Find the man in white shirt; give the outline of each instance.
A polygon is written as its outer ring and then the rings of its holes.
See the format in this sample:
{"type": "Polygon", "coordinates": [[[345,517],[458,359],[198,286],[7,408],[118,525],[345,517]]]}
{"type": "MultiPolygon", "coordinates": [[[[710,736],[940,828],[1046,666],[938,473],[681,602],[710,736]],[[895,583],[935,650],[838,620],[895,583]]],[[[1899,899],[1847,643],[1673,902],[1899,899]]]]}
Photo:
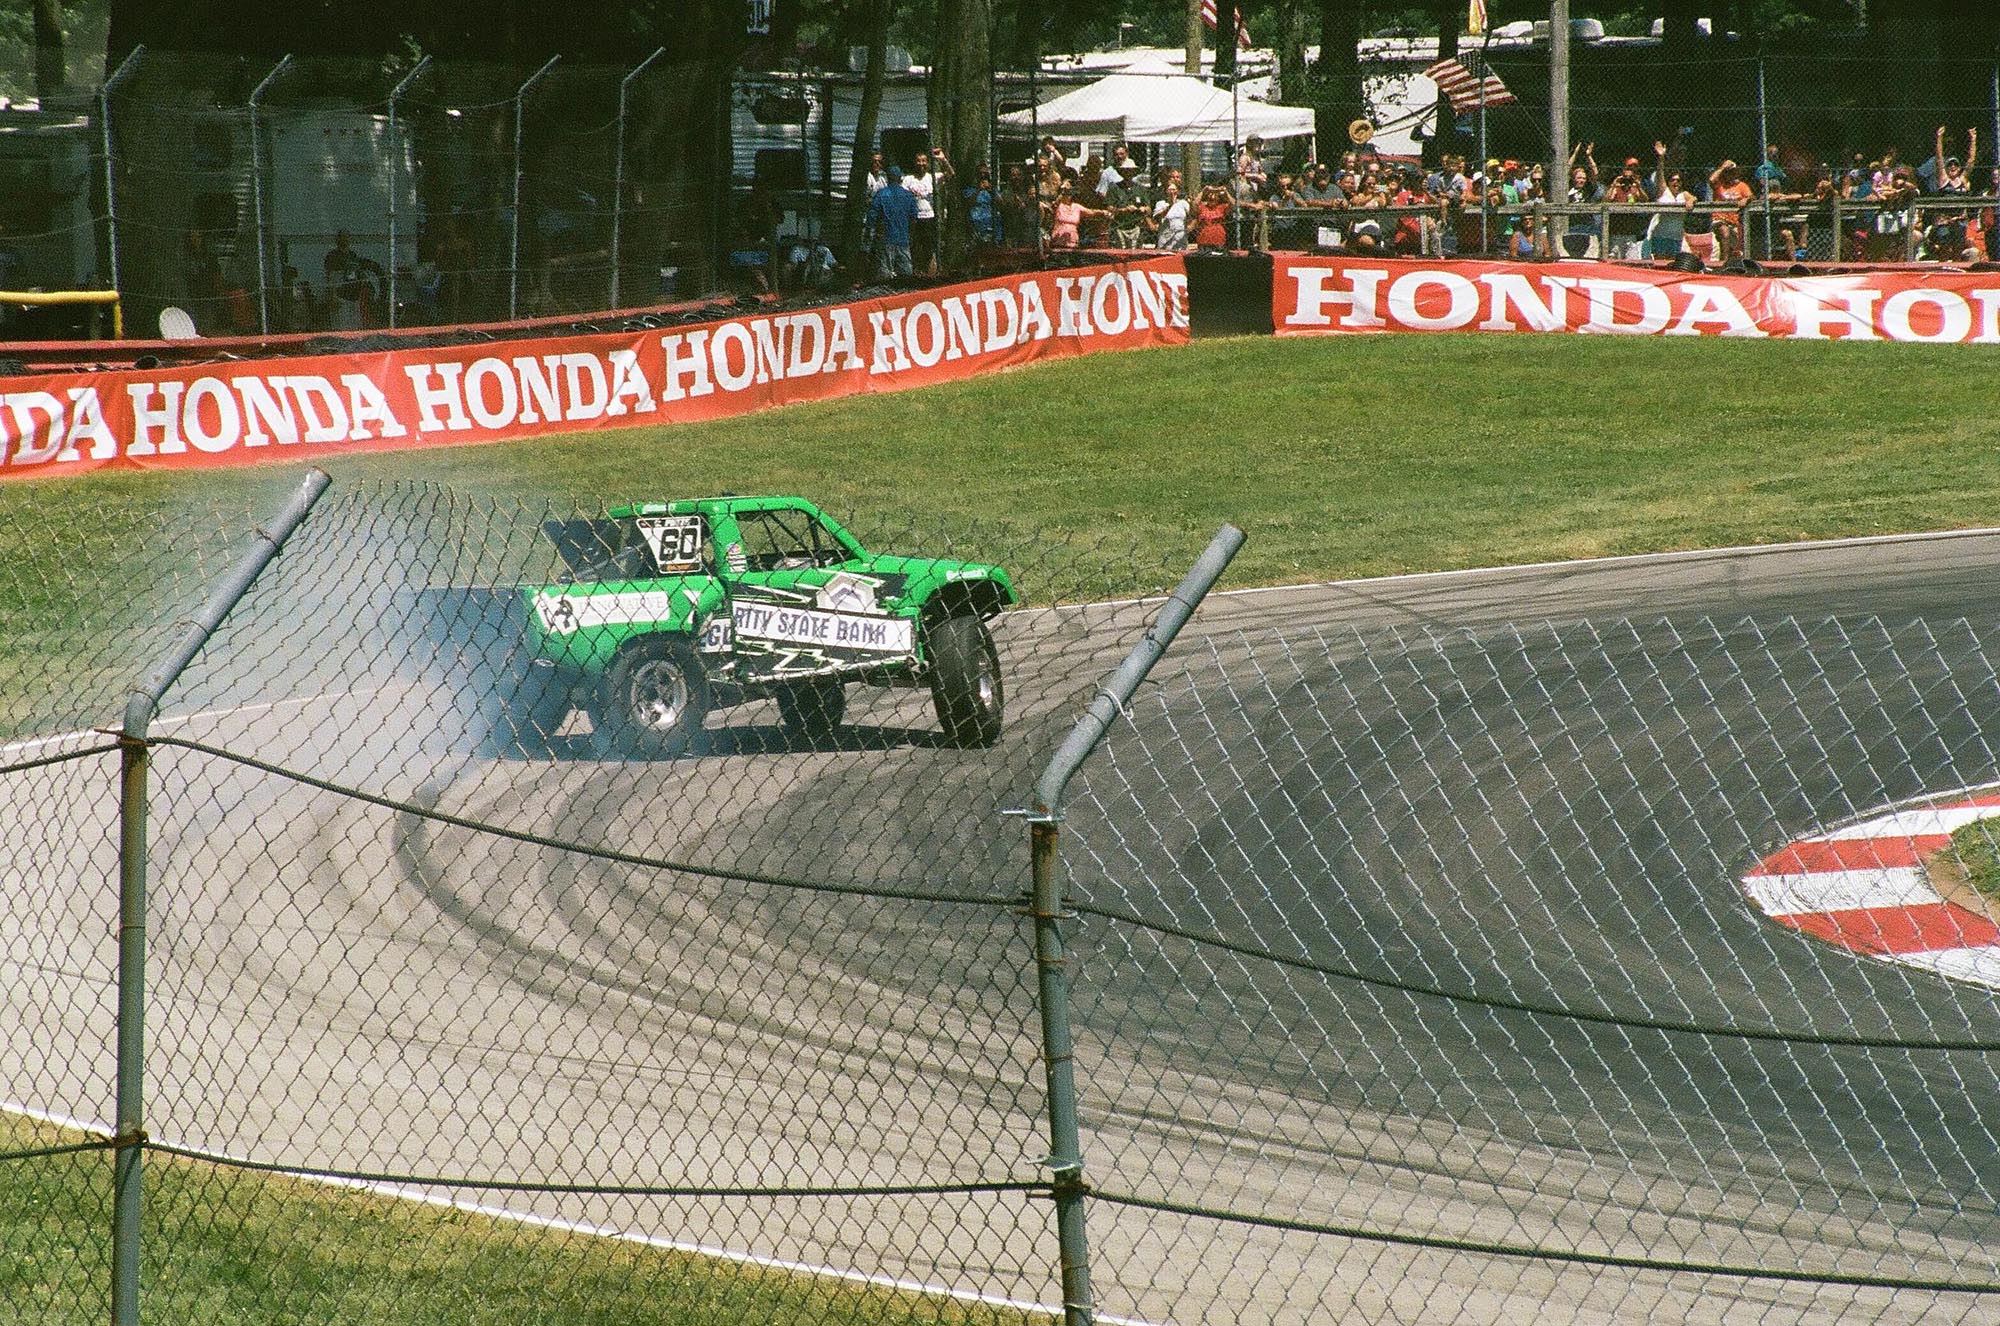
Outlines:
{"type": "Polygon", "coordinates": [[[912,225],[911,253],[915,272],[919,275],[931,274],[937,253],[938,225],[935,198],[936,177],[932,174],[930,153],[920,151],[916,157],[913,171],[904,177],[903,186],[916,198],[916,218],[912,225]]]}

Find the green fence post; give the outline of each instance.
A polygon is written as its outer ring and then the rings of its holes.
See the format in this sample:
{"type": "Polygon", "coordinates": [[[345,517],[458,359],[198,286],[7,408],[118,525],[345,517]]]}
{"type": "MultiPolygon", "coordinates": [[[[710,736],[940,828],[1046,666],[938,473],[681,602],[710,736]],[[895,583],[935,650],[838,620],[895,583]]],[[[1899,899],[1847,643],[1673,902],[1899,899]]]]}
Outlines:
{"type": "Polygon", "coordinates": [[[1058,847],[1063,798],[1069,780],[1102,740],[1112,723],[1246,540],[1242,530],[1225,524],[1168,599],[1155,622],[1109,678],[1054,755],[1036,786],[1033,807],[1029,814],[1032,880],[1031,911],[1035,927],[1038,986],[1047,1087],[1051,1149],[1047,1163],[1053,1174],[1065,1326],[1090,1326],[1094,1318],[1083,1203],[1088,1193],[1081,1151],[1068,997],[1069,982],[1060,924],[1066,916],[1061,886],[1058,847]]]}
{"type": "Polygon", "coordinates": [[[145,940],[147,927],[149,726],[166,694],[322,496],[331,481],[325,472],[314,468],[269,529],[258,528],[257,539],[218,586],[179,644],[129,695],[120,736],[121,762],[116,1110],[113,1201],[112,1316],[114,1326],[135,1326],[139,1323],[142,1162],[145,1141],[143,1105],[145,940]]]}

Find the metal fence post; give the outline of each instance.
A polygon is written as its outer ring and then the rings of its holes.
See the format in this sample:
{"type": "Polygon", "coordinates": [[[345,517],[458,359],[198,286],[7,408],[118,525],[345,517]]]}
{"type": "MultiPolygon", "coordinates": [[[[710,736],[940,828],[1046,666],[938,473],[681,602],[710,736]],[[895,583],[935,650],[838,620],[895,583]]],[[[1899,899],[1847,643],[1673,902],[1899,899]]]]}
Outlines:
{"type": "Polygon", "coordinates": [[[1059,867],[1058,841],[1066,785],[1103,738],[1115,719],[1246,540],[1242,530],[1225,524],[1168,599],[1155,622],[1108,679],[1058,749],[1035,787],[1034,804],[1028,815],[1031,838],[1031,913],[1034,920],[1038,985],[1052,1150],[1046,1162],[1053,1175],[1065,1326],[1090,1326],[1094,1316],[1083,1203],[1087,1195],[1077,1114],[1073,1046],[1068,1003],[1069,982],[1060,924],[1065,917],[1059,867]]]}
{"type": "Polygon", "coordinates": [[[260,335],[269,335],[268,300],[268,271],[264,217],[261,152],[259,139],[258,108],[264,94],[292,63],[293,55],[287,54],[254,89],[248,101],[253,199],[253,221],[257,268],[259,321],[260,335]]]}
{"type": "Polygon", "coordinates": [[[116,86],[133,71],[145,53],[145,46],[141,44],[133,48],[104,83],[99,92],[100,126],[103,143],[109,289],[120,291],[121,281],[117,223],[114,145],[111,124],[111,99],[116,86]]]}
{"type": "Polygon", "coordinates": [[[664,54],[664,46],[657,49],[623,78],[619,87],[615,136],[611,244],[611,267],[609,289],[609,307],[614,310],[620,307],[620,283],[622,256],[622,202],[624,182],[625,140],[629,87],[634,80],[664,54]]]}
{"type": "Polygon", "coordinates": [[[144,1025],[147,917],[149,728],[162,699],[326,491],[331,478],[315,468],[269,527],[256,529],[258,539],[218,585],[178,646],[129,695],[120,736],[121,750],[117,1056],[111,1292],[113,1326],[139,1326],[143,1149],[144,1145],[144,1025]]]}
{"type": "Polygon", "coordinates": [[[1768,262],[1773,256],[1773,235],[1771,209],[1771,180],[1764,168],[1769,162],[1768,149],[1770,142],[1766,93],[1766,67],[1761,49],[1756,59],[1755,74],[1758,133],[1758,179],[1763,202],[1764,257],[1768,262]]]}
{"type": "Polygon", "coordinates": [[[404,157],[399,145],[397,110],[399,99],[407,89],[431,65],[431,56],[425,55],[393,89],[388,98],[387,117],[388,141],[391,155],[387,221],[388,233],[387,316],[389,328],[393,330],[397,324],[397,262],[399,169],[404,157]]]}
{"type": "Polygon", "coordinates": [[[558,63],[560,56],[553,56],[521,85],[514,99],[514,156],[511,218],[509,319],[517,317],[518,303],[520,228],[520,215],[523,166],[522,148],[525,98],[530,89],[558,63]]]}

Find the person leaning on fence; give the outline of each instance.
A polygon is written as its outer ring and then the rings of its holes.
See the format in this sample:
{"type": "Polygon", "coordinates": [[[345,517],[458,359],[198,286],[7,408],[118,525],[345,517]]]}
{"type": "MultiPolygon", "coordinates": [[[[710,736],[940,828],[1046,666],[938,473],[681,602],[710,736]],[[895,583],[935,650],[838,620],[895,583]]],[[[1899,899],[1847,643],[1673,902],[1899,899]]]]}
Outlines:
{"type": "Polygon", "coordinates": [[[1298,191],[1304,205],[1313,208],[1337,208],[1345,205],[1346,193],[1334,179],[1328,165],[1321,164],[1314,167],[1309,179],[1302,184],[1298,191]]]}
{"type": "Polygon", "coordinates": [[[1308,206],[1298,192],[1292,175],[1281,171],[1277,177],[1270,195],[1265,201],[1270,228],[1270,245],[1283,251],[1308,247],[1308,237],[1304,232],[1303,223],[1295,214],[1308,206]]]}
{"type": "Polygon", "coordinates": [[[1744,179],[1736,162],[1731,158],[1720,164],[1709,176],[1712,200],[1717,203],[1731,205],[1733,210],[1714,212],[1712,223],[1716,249],[1715,260],[1718,264],[1736,260],[1744,254],[1745,209],[1754,196],[1751,187],[1744,179]]]}
{"type": "Polygon", "coordinates": [[[915,197],[904,185],[901,169],[894,165],[887,167],[884,186],[869,202],[864,226],[873,238],[878,274],[882,278],[909,277],[913,274],[912,233],[918,210],[915,197]]]}
{"type": "Polygon", "coordinates": [[[1131,250],[1146,247],[1148,231],[1152,228],[1152,198],[1149,190],[1139,182],[1137,163],[1124,156],[1120,148],[1121,159],[1116,162],[1119,177],[1107,190],[1106,203],[1110,216],[1110,242],[1116,248],[1131,250]]]}
{"type": "Polygon", "coordinates": [[[1101,209],[1087,207],[1077,199],[1073,185],[1065,185],[1060,191],[1054,207],[1050,241],[1052,248],[1076,248],[1081,244],[1081,226],[1091,218],[1109,218],[1109,213],[1101,209]]]}

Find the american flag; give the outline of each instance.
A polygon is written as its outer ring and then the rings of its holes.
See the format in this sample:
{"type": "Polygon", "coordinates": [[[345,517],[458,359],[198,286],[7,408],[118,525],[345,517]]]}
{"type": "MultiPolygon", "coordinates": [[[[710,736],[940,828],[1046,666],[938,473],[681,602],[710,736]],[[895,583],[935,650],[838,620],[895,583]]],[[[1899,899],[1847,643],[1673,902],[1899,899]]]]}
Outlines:
{"type": "MultiPolygon", "coordinates": [[[[1206,27],[1212,30],[1218,30],[1218,13],[1216,0],[1202,0],[1201,9],[1201,18],[1206,27]]],[[[1239,48],[1247,50],[1252,48],[1253,44],[1239,11],[1237,22],[1237,40],[1239,48]]]]}
{"type": "Polygon", "coordinates": [[[1517,99],[1497,76],[1489,74],[1481,81],[1457,59],[1440,60],[1423,71],[1448,97],[1455,112],[1462,113],[1477,108],[1482,102],[1482,85],[1484,89],[1483,104],[1489,107],[1514,103],[1517,99]]]}

